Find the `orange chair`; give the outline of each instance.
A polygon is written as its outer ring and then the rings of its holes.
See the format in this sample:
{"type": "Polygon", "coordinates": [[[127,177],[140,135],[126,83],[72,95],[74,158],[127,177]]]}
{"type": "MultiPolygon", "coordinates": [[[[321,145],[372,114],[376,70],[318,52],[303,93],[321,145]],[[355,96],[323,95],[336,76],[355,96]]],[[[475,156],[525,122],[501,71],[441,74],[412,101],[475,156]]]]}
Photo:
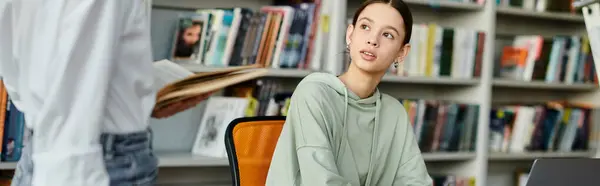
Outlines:
{"type": "Polygon", "coordinates": [[[272,156],[285,120],[285,116],[260,116],[258,117],[246,117],[233,120],[229,125],[226,131],[225,139],[225,143],[231,170],[234,184],[234,186],[264,186],[269,168],[272,156]]]}

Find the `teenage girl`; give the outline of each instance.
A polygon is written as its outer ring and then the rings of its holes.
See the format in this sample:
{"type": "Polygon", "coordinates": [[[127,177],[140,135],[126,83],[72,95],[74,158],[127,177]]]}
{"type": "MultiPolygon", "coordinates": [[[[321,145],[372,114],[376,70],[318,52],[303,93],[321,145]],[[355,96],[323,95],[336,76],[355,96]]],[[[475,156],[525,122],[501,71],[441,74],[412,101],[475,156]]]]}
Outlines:
{"type": "Polygon", "coordinates": [[[297,87],[292,97],[288,115],[273,156],[266,184],[272,186],[292,185],[303,186],[432,186],[432,180],[428,173],[405,109],[397,99],[379,91],[377,87],[389,67],[403,62],[408,53],[413,21],[410,10],[402,0],[368,0],[355,13],[351,25],[347,27],[346,38],[347,48],[352,60],[347,71],[339,76],[323,73],[314,73],[304,78],[297,87]]]}

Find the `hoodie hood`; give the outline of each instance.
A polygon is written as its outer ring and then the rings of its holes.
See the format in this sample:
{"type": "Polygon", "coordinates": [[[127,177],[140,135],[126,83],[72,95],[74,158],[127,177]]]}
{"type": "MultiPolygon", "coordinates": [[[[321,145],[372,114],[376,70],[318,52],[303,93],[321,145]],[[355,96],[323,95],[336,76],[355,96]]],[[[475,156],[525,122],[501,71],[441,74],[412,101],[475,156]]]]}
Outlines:
{"type": "MultiPolygon", "coordinates": [[[[348,128],[350,124],[353,124],[349,127],[355,128],[357,126],[366,130],[365,133],[371,133],[371,144],[378,144],[378,139],[373,136],[378,136],[381,105],[381,94],[377,88],[375,92],[372,96],[362,99],[348,89],[338,77],[334,75],[326,73],[312,73],[312,74],[304,78],[302,82],[312,82],[323,83],[332,89],[344,98],[344,105],[336,108],[343,108],[342,134],[341,138],[337,138],[336,144],[341,144],[347,143],[348,139],[348,128]],[[349,123],[348,119],[349,115],[349,109],[352,109],[354,115],[352,120],[357,119],[354,124],[349,123]],[[360,122],[363,121],[374,121],[374,126],[369,126],[372,122],[360,122]]],[[[337,155],[343,154],[341,153],[342,144],[335,150],[337,155]]],[[[373,150],[374,146],[370,146],[371,150],[373,150]]],[[[367,140],[366,138],[361,140],[367,140]]],[[[336,157],[337,160],[340,157],[336,157]]]]}
{"type": "Polygon", "coordinates": [[[348,99],[346,104],[350,104],[356,106],[365,106],[373,104],[376,104],[377,101],[380,100],[381,94],[377,88],[375,92],[372,96],[365,98],[361,99],[358,95],[348,89],[342,81],[336,76],[328,73],[317,72],[309,75],[301,81],[323,83],[334,90],[340,95],[346,97],[348,99]]]}

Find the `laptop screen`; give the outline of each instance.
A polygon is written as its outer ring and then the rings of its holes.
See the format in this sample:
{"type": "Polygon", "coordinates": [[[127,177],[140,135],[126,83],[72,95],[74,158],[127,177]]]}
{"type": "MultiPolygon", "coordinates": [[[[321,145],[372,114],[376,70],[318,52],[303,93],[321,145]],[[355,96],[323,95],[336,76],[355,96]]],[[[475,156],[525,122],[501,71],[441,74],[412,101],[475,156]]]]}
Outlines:
{"type": "Polygon", "coordinates": [[[600,159],[578,158],[557,158],[555,159],[539,159],[535,160],[528,178],[526,186],[600,186],[600,159]]]}

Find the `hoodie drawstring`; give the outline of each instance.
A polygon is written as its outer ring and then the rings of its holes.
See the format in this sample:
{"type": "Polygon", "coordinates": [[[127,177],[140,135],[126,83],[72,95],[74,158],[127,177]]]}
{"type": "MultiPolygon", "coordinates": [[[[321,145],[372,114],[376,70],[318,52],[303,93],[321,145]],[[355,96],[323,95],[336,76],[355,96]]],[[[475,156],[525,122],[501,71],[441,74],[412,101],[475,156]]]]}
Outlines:
{"type": "Polygon", "coordinates": [[[342,125],[342,131],[341,141],[342,142],[338,143],[337,151],[337,155],[336,159],[340,160],[339,159],[341,147],[342,147],[345,141],[347,132],[347,120],[348,102],[348,92],[347,88],[344,87],[345,105],[344,103],[345,110],[344,108],[344,113],[342,125]]]}
{"type": "Polygon", "coordinates": [[[348,103],[348,93],[347,89],[344,89],[345,93],[345,103],[344,118],[344,124],[345,124],[347,119],[348,103]]]}
{"type": "Polygon", "coordinates": [[[379,120],[379,115],[381,107],[381,97],[378,97],[376,103],[375,120],[375,124],[373,128],[372,142],[371,149],[371,154],[369,164],[368,172],[366,182],[366,186],[371,185],[373,167],[378,166],[376,165],[372,165],[375,163],[376,155],[373,155],[377,152],[376,149],[378,149],[377,146],[379,144],[378,140],[379,134],[379,125],[380,127],[379,120]]]}

